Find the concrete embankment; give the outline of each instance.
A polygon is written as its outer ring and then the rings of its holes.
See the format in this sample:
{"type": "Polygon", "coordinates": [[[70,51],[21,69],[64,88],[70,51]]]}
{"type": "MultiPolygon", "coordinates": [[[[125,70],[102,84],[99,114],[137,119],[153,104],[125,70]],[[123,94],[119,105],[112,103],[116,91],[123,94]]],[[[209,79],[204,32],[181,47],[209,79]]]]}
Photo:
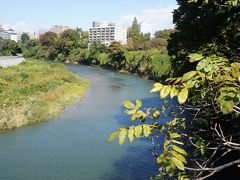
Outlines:
{"type": "Polygon", "coordinates": [[[1,56],[0,59],[0,67],[5,67],[3,68],[7,67],[20,64],[21,63],[25,61],[25,59],[21,56],[1,56]]]}

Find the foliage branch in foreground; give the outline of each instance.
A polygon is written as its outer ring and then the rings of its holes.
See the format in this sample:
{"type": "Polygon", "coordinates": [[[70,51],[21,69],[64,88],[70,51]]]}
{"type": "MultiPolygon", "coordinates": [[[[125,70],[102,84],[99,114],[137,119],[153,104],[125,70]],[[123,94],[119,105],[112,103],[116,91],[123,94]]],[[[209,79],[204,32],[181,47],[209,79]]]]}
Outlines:
{"type": "Polygon", "coordinates": [[[109,142],[118,136],[119,144],[123,144],[127,138],[131,143],[136,138],[151,138],[154,144],[153,153],[156,157],[157,164],[159,165],[159,172],[156,178],[163,178],[167,176],[180,179],[186,179],[190,176],[196,179],[204,179],[226,168],[240,163],[240,159],[229,159],[230,162],[225,162],[221,165],[221,159],[231,153],[240,152],[239,124],[232,125],[234,122],[239,121],[240,107],[240,63],[236,62],[230,63],[226,58],[215,55],[204,56],[196,53],[188,56],[190,63],[197,63],[196,69],[186,73],[181,77],[167,79],[165,84],[155,83],[151,93],[156,92],[160,93],[160,97],[164,102],[161,107],[149,108],[143,108],[141,100],[136,100],[136,104],[126,100],[123,103],[126,109],[126,113],[131,116],[131,121],[138,121],[141,123],[136,126],[126,126],[122,127],[109,136],[109,142]],[[172,98],[176,97],[180,105],[179,110],[175,110],[168,97],[172,98]],[[223,127],[221,126],[230,120],[233,122],[230,127],[223,127]],[[183,118],[183,111],[188,111],[190,119],[183,118]],[[165,119],[171,117],[167,123],[165,119]]]}

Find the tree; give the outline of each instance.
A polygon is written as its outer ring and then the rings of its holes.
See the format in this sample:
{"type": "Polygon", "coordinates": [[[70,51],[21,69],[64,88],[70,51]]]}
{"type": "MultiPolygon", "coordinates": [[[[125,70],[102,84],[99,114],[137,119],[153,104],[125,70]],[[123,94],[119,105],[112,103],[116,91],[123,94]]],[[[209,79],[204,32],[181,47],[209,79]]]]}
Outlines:
{"type": "Polygon", "coordinates": [[[189,64],[186,58],[188,54],[203,50],[207,47],[208,51],[203,52],[207,55],[212,53],[219,54],[217,53],[223,54],[227,57],[233,59],[238,59],[240,52],[238,48],[240,45],[240,37],[239,28],[240,24],[239,20],[240,12],[239,2],[235,0],[231,1],[225,0],[217,1],[219,0],[204,1],[196,0],[198,1],[178,0],[179,8],[174,10],[173,17],[173,21],[176,25],[176,32],[172,34],[169,42],[168,49],[170,55],[176,57],[174,61],[176,67],[184,66],[180,69],[184,72],[195,68],[196,64],[189,64]],[[233,5],[230,3],[237,3],[233,5]]]}
{"type": "Polygon", "coordinates": [[[78,43],[81,48],[88,48],[88,37],[89,35],[87,31],[81,31],[80,34],[80,41],[79,39],[78,43]]]}
{"type": "Polygon", "coordinates": [[[49,32],[51,31],[47,32],[44,34],[40,35],[39,40],[41,46],[54,46],[54,44],[57,38],[57,34],[53,32],[49,32]]]}
{"type": "Polygon", "coordinates": [[[88,59],[96,64],[97,63],[97,59],[100,53],[102,53],[106,52],[107,47],[105,47],[107,46],[98,41],[94,41],[92,42],[91,43],[89,47],[89,54],[90,52],[89,58],[91,59],[88,59]]]}
{"type": "Polygon", "coordinates": [[[157,37],[153,38],[150,42],[149,47],[152,49],[157,49],[161,50],[166,49],[167,45],[167,39],[159,38],[155,38],[157,37]]]}
{"type": "Polygon", "coordinates": [[[11,40],[6,40],[5,42],[3,41],[4,42],[1,49],[0,50],[0,54],[3,55],[10,55],[8,56],[14,55],[14,56],[18,54],[19,53],[21,53],[21,49],[15,41],[11,40]]]}
{"type": "Polygon", "coordinates": [[[136,38],[140,36],[140,32],[137,19],[135,16],[131,27],[132,28],[130,28],[128,33],[128,37],[131,37],[136,38]]]}
{"type": "Polygon", "coordinates": [[[123,68],[123,64],[125,60],[124,51],[125,51],[123,47],[120,42],[115,41],[110,44],[110,45],[107,49],[108,53],[109,51],[112,67],[113,65],[113,68],[117,69],[121,69],[123,68]]]}
{"type": "Polygon", "coordinates": [[[169,39],[169,36],[176,31],[173,29],[166,29],[164,30],[160,30],[155,32],[154,36],[156,37],[154,38],[158,38],[167,39],[165,40],[169,39]]]}
{"type": "Polygon", "coordinates": [[[98,60],[101,66],[107,66],[110,61],[109,56],[109,54],[105,53],[100,53],[97,58],[98,58],[98,60]]]}
{"type": "Polygon", "coordinates": [[[26,44],[30,39],[29,35],[25,33],[24,32],[21,36],[21,42],[24,44],[26,44]]]}
{"type": "Polygon", "coordinates": [[[139,47],[139,45],[141,45],[140,41],[142,40],[141,37],[141,36],[138,24],[137,18],[135,17],[132,24],[131,28],[128,29],[128,40],[129,40],[128,44],[132,44],[132,46],[133,50],[137,50],[139,47]]]}
{"type": "Polygon", "coordinates": [[[75,42],[79,40],[80,38],[79,32],[77,30],[70,29],[63,31],[60,35],[60,37],[69,41],[74,41],[75,42]]]}

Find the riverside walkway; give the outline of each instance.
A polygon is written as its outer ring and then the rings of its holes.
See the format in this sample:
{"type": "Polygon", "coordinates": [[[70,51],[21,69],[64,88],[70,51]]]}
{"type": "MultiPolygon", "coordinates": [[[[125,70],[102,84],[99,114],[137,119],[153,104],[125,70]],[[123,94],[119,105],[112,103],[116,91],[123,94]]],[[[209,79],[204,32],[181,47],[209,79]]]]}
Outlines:
{"type": "Polygon", "coordinates": [[[22,56],[0,56],[0,67],[4,67],[5,68],[10,66],[17,65],[25,61],[24,57],[22,56]]]}

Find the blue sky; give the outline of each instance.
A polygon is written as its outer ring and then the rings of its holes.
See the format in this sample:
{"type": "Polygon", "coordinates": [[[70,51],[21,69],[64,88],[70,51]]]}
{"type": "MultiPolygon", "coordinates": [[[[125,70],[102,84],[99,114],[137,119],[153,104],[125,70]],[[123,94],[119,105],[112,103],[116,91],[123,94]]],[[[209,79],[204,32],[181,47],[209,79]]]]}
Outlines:
{"type": "Polygon", "coordinates": [[[40,29],[48,28],[54,24],[63,25],[68,25],[72,27],[81,27],[86,30],[92,25],[92,21],[97,20],[99,21],[108,20],[116,22],[121,25],[127,27],[131,23],[134,16],[136,16],[139,21],[143,21],[152,25],[155,30],[173,27],[172,22],[171,13],[177,6],[175,0],[93,0],[89,1],[73,0],[1,0],[0,11],[0,23],[7,27],[15,28],[18,31],[36,31],[40,29]]]}

